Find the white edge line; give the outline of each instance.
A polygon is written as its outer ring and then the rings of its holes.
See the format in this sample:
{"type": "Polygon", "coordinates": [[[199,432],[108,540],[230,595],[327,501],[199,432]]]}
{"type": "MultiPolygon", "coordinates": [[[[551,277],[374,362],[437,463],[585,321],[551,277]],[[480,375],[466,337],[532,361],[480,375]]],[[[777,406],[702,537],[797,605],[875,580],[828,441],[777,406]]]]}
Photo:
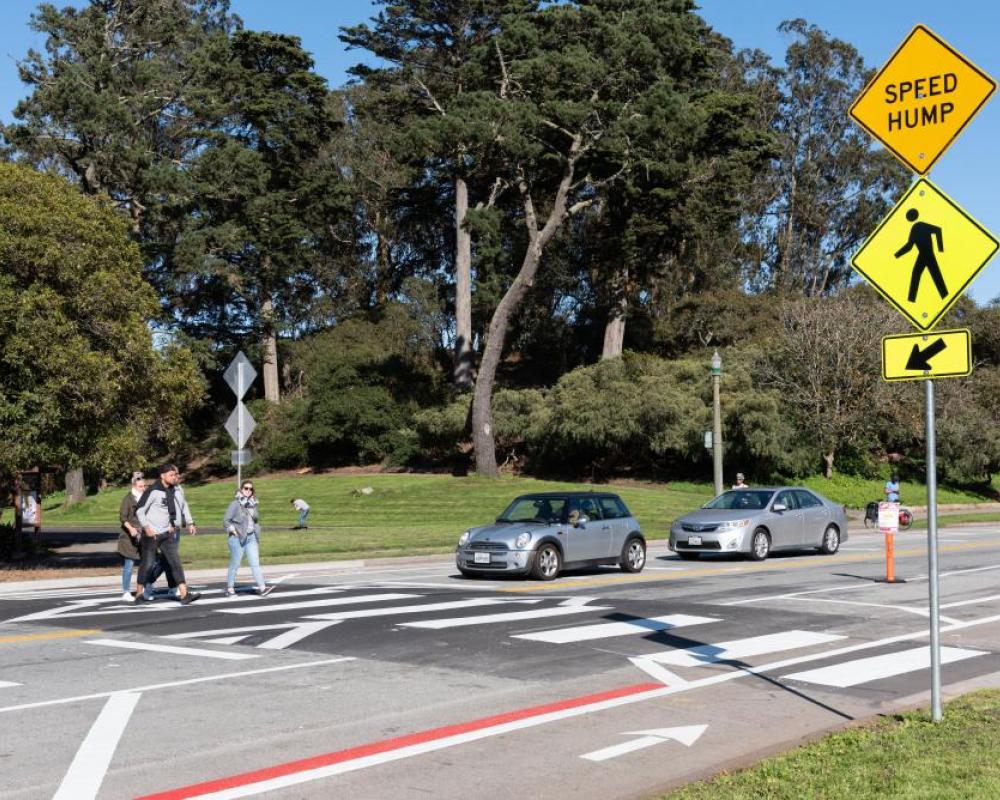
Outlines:
{"type": "Polygon", "coordinates": [[[97,796],[117,746],[141,695],[136,692],[116,692],[111,694],[78,750],[52,800],[91,800],[97,796]]]}
{"type": "Polygon", "coordinates": [[[152,684],[126,689],[60,698],[50,700],[0,707],[0,714],[9,712],[71,703],[106,697],[122,692],[145,692],[228,679],[300,669],[353,661],[355,657],[337,657],[334,658],[295,664],[207,676],[158,684],[152,684]]]}
{"type": "Polygon", "coordinates": [[[260,657],[259,655],[233,652],[225,652],[199,648],[111,639],[92,639],[82,640],[83,644],[95,645],[133,650],[164,653],[176,655],[192,656],[225,660],[246,660],[260,657]]]}

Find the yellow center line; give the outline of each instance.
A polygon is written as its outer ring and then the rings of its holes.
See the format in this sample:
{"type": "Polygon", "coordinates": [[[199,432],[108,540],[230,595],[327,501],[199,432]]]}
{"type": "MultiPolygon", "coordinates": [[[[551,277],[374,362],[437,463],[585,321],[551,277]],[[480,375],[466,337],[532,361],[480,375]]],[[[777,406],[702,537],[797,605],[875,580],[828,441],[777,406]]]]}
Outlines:
{"type": "Polygon", "coordinates": [[[14,643],[18,642],[50,640],[80,637],[100,633],[101,629],[85,629],[81,630],[63,630],[39,633],[9,636],[0,637],[0,643],[14,643]]]}
{"type": "MultiPolygon", "coordinates": [[[[824,563],[849,563],[881,560],[884,556],[843,554],[834,556],[823,557],[823,561],[812,559],[789,562],[780,562],[776,561],[738,567],[729,566],[710,569],[684,569],[665,574],[656,574],[620,575],[588,580],[556,582],[539,585],[527,585],[498,590],[507,593],[522,593],[554,591],[558,590],[563,592],[578,588],[590,588],[642,581],[664,581],[695,576],[710,576],[739,573],[743,574],[798,568],[816,567],[824,563]]],[[[1000,545],[1000,540],[983,541],[938,546],[939,552],[952,552],[1000,545]]],[[[926,554],[926,548],[895,549],[895,558],[926,554]]]]}

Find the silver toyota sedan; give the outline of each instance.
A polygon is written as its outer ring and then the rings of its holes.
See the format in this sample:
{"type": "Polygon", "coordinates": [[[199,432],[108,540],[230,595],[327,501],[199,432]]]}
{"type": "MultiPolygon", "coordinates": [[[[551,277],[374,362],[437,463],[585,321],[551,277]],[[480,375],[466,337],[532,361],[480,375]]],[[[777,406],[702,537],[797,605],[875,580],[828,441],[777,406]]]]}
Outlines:
{"type": "Polygon", "coordinates": [[[529,574],[538,580],[552,580],[565,568],[617,564],[625,572],[640,573],[646,562],[646,542],[637,522],[619,496],[604,492],[553,492],[524,495],[516,498],[492,524],[468,529],[461,535],[456,552],[456,566],[466,578],[482,574],[529,574]]]}
{"type": "Polygon", "coordinates": [[[849,537],[845,507],[834,503],[813,490],[802,487],[783,486],[766,488],[736,489],[722,493],[698,510],[684,516],[674,522],[670,531],[669,548],[684,559],[695,559],[702,553],[741,553],[756,561],[763,561],[772,551],[814,548],[825,554],[835,554],[849,537]]]}

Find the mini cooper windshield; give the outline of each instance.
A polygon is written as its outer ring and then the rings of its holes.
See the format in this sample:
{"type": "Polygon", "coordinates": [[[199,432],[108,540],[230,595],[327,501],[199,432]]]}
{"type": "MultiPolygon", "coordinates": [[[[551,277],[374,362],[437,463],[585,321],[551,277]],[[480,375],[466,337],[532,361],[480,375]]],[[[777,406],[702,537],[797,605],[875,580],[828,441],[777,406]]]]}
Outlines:
{"type": "Polygon", "coordinates": [[[561,521],[565,506],[565,499],[554,497],[552,498],[519,498],[513,501],[497,520],[497,522],[526,523],[533,522],[543,524],[547,524],[561,521]]]}

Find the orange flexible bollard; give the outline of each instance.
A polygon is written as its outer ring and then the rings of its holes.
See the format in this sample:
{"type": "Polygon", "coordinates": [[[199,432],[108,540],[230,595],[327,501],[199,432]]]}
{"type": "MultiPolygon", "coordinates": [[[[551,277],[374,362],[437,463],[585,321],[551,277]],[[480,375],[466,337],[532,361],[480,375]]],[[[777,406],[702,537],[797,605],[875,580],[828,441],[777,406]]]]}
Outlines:
{"type": "Polygon", "coordinates": [[[894,565],[894,535],[891,533],[885,534],[886,544],[886,582],[889,583],[895,582],[894,565]]]}

